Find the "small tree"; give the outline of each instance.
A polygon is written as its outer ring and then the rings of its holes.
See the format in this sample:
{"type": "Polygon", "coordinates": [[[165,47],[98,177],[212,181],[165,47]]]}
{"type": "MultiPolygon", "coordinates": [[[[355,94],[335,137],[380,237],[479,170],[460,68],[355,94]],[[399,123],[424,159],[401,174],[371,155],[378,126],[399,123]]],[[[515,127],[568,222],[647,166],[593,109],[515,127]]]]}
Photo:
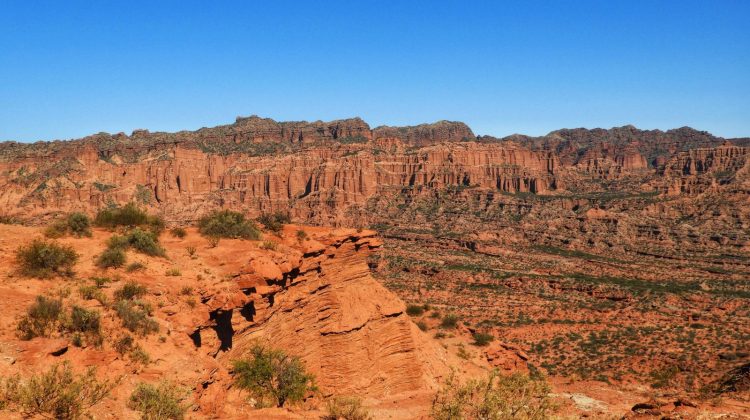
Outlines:
{"type": "Polygon", "coordinates": [[[301,401],[307,393],[315,390],[314,376],[306,372],[301,360],[294,356],[289,356],[280,350],[266,348],[256,343],[250,351],[250,358],[233,362],[233,371],[235,382],[239,388],[247,390],[257,399],[262,406],[275,405],[282,408],[286,402],[295,403],[301,401]]]}
{"type": "Polygon", "coordinates": [[[520,420],[541,420],[549,418],[554,410],[549,394],[550,390],[549,386],[543,380],[534,380],[527,376],[519,373],[505,376],[493,370],[486,379],[478,380],[470,380],[464,384],[458,383],[454,373],[450,375],[433,401],[432,410],[432,417],[437,420],[461,419],[520,420]]]}

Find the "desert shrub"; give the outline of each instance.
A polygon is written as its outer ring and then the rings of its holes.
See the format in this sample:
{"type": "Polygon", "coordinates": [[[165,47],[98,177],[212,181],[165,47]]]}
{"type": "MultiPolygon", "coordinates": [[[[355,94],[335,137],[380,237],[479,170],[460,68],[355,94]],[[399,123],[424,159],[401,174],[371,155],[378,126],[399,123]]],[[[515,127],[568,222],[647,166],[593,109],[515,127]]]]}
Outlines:
{"type": "Polygon", "coordinates": [[[134,338],[127,334],[118,339],[114,342],[113,347],[118,353],[122,355],[128,353],[134,348],[135,342],[134,338]]]}
{"type": "Polygon", "coordinates": [[[173,385],[165,382],[163,382],[157,386],[144,383],[139,383],[129,398],[128,407],[133,410],[141,412],[143,419],[154,420],[179,420],[183,419],[188,407],[181,402],[185,399],[185,393],[173,385]]]}
{"type": "Polygon", "coordinates": [[[126,260],[126,255],[122,248],[109,248],[105,250],[97,257],[96,264],[98,267],[103,269],[110,268],[120,268],[125,264],[126,260]]]}
{"type": "Polygon", "coordinates": [[[27,313],[19,321],[17,328],[20,338],[24,340],[29,340],[35,337],[48,337],[57,325],[62,314],[63,306],[62,301],[42,296],[37,296],[35,302],[27,309],[27,313]]]}
{"type": "Polygon", "coordinates": [[[134,333],[144,336],[153,333],[158,332],[159,326],[155,320],[149,317],[149,311],[145,308],[132,301],[120,300],[115,304],[114,308],[116,313],[121,320],[123,327],[134,333]]]}
{"type": "Polygon", "coordinates": [[[293,356],[289,356],[280,350],[266,348],[256,343],[250,350],[250,358],[233,361],[233,372],[235,383],[239,388],[246,390],[258,401],[259,406],[269,406],[273,405],[280,407],[287,403],[295,403],[301,401],[309,391],[315,391],[314,376],[306,372],[300,358],[293,356]]]}
{"type": "Polygon", "coordinates": [[[91,220],[85,213],[75,212],[68,215],[66,218],[56,221],[45,230],[45,236],[52,238],[57,238],[65,236],[69,233],[77,237],[92,236],[91,227],[91,220]]]}
{"type": "Polygon", "coordinates": [[[69,317],[65,324],[65,328],[70,332],[74,334],[78,341],[77,346],[81,347],[82,343],[81,335],[85,336],[90,344],[98,346],[102,343],[100,315],[98,311],[94,310],[90,310],[77,306],[73,306],[69,317]]]}
{"type": "Polygon", "coordinates": [[[67,326],[70,331],[91,334],[99,334],[101,330],[100,317],[99,312],[95,310],[88,310],[79,306],[72,306],[71,313],[67,326]]]}
{"type": "Polygon", "coordinates": [[[441,327],[444,328],[449,329],[453,329],[457,327],[458,323],[458,317],[454,314],[448,314],[443,317],[443,318],[441,322],[441,327]]]}
{"type": "Polygon", "coordinates": [[[361,399],[356,397],[335,397],[328,400],[326,404],[326,414],[321,418],[324,420],[368,420],[372,418],[367,409],[362,406],[361,399]]]}
{"type": "Polygon", "coordinates": [[[193,257],[196,253],[196,247],[194,246],[190,246],[186,247],[187,254],[191,257],[193,257]]]}
{"type": "Polygon", "coordinates": [[[170,230],[171,235],[174,237],[182,239],[186,237],[187,233],[185,229],[180,227],[177,227],[170,230]]]}
{"type": "Polygon", "coordinates": [[[143,230],[139,228],[135,228],[127,234],[126,238],[130,247],[149,256],[164,256],[165,252],[158,242],[158,235],[150,231],[143,230]]]}
{"type": "Polygon", "coordinates": [[[87,300],[96,300],[105,305],[108,299],[99,286],[95,285],[89,285],[87,286],[81,286],[79,289],[79,293],[82,299],[87,300]]]}
{"type": "Polygon", "coordinates": [[[261,243],[260,248],[266,250],[276,250],[277,248],[277,243],[273,241],[267,240],[265,240],[261,243]]]}
{"type": "Polygon", "coordinates": [[[94,224],[98,226],[112,229],[121,226],[135,227],[138,226],[146,227],[150,230],[157,233],[164,229],[164,221],[160,217],[148,215],[145,211],[140,209],[135,203],[129,203],[121,207],[106,208],[99,211],[95,217],[94,224]]]}
{"type": "Polygon", "coordinates": [[[133,262],[126,267],[126,271],[128,272],[132,272],[144,270],[146,267],[143,263],[139,262],[133,262]]]}
{"type": "Polygon", "coordinates": [[[420,316],[424,313],[424,309],[422,305],[408,305],[406,309],[406,313],[411,316],[420,316]]]}
{"type": "Polygon", "coordinates": [[[296,237],[299,242],[301,242],[305,241],[308,237],[307,233],[303,230],[298,230],[296,233],[296,237]]]}
{"type": "Polygon", "coordinates": [[[33,277],[46,278],[55,274],[69,276],[73,274],[72,269],[79,257],[79,256],[72,247],[59,244],[53,241],[47,241],[40,239],[35,239],[30,244],[20,247],[16,252],[16,259],[23,274],[33,277]]]}
{"type": "Polygon", "coordinates": [[[106,287],[107,284],[112,282],[113,281],[111,278],[107,277],[92,277],[91,279],[96,287],[101,289],[102,288],[106,287]]]}
{"type": "Polygon", "coordinates": [[[141,284],[131,280],[127,282],[119,289],[115,291],[114,295],[115,299],[120,300],[130,300],[135,299],[141,297],[147,293],[147,288],[141,284]]]}
{"type": "Polygon", "coordinates": [[[112,235],[107,242],[107,249],[127,249],[129,245],[129,241],[127,236],[117,235],[112,235]]]}
{"type": "Polygon", "coordinates": [[[131,361],[147,366],[151,362],[150,355],[139,345],[137,345],[130,351],[129,356],[131,361]]]}
{"type": "Polygon", "coordinates": [[[201,234],[208,237],[231,238],[238,238],[256,240],[260,239],[260,232],[254,222],[246,219],[242,213],[226,210],[216,211],[205,217],[199,220],[199,230],[201,234]]]}
{"type": "Polygon", "coordinates": [[[208,244],[210,248],[215,248],[217,247],[219,243],[221,238],[219,236],[213,235],[208,237],[208,244]]]}
{"type": "Polygon", "coordinates": [[[12,225],[21,223],[21,220],[14,216],[2,215],[0,215],[0,224],[12,225]]]}
{"type": "Polygon", "coordinates": [[[188,295],[192,294],[194,290],[192,287],[188,286],[183,286],[180,291],[179,294],[182,295],[188,295]]]}
{"type": "Polygon", "coordinates": [[[473,344],[477,346],[486,346],[495,339],[491,334],[485,333],[481,333],[477,332],[472,335],[474,342],[473,344]]]}
{"type": "Polygon", "coordinates": [[[460,419],[485,419],[508,420],[512,419],[529,420],[540,420],[550,418],[553,413],[554,409],[549,393],[550,389],[546,382],[539,380],[534,380],[525,375],[518,373],[505,376],[492,371],[486,379],[476,380],[470,380],[464,384],[459,383],[454,375],[450,375],[434,399],[431,412],[433,418],[437,420],[460,419]]]}
{"type": "Polygon", "coordinates": [[[91,222],[90,218],[85,213],[75,212],[68,215],[67,220],[67,224],[70,231],[73,235],[79,237],[92,235],[91,228],[91,222]]]}
{"type": "Polygon", "coordinates": [[[416,323],[418,327],[421,331],[426,331],[429,329],[427,325],[424,321],[420,321],[416,323]]]}
{"type": "Polygon", "coordinates": [[[8,404],[12,410],[19,411],[26,417],[42,417],[60,419],[78,419],[87,416],[88,409],[108,396],[115,384],[109,381],[98,381],[93,368],[80,375],[75,374],[67,362],[62,365],[54,365],[47,371],[26,379],[17,376],[13,378],[6,384],[5,397],[8,404]]]}
{"type": "Polygon", "coordinates": [[[181,271],[179,268],[175,267],[172,268],[167,270],[165,274],[167,275],[165,276],[181,276],[181,271]]]}
{"type": "Polygon", "coordinates": [[[283,228],[284,224],[287,224],[291,222],[290,216],[286,213],[281,212],[277,212],[272,214],[264,214],[260,216],[257,220],[267,229],[277,233],[281,232],[283,228]]]}
{"type": "Polygon", "coordinates": [[[44,230],[44,235],[48,238],[60,238],[66,235],[68,231],[68,226],[66,220],[58,220],[54,222],[44,230]]]}

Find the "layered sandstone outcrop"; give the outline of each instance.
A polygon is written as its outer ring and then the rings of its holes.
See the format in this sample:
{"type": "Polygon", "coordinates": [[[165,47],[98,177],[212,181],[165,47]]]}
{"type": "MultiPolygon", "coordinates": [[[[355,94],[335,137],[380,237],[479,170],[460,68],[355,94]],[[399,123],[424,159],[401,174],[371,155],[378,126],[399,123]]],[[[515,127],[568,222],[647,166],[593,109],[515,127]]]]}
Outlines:
{"type": "MultiPolygon", "coordinates": [[[[227,362],[243,356],[255,342],[278,347],[301,357],[310,371],[316,375],[316,381],[324,395],[359,395],[375,398],[434,390],[440,378],[448,373],[448,356],[445,350],[422,334],[406,314],[404,303],[371,277],[366,261],[367,255],[382,244],[372,231],[355,232],[351,229],[339,229],[325,236],[313,232],[316,239],[297,244],[290,243],[281,250],[249,255],[245,264],[234,277],[229,287],[222,285],[203,296],[207,309],[205,321],[196,325],[191,337],[199,351],[227,362]]],[[[291,229],[288,237],[295,237],[291,229]]]]}

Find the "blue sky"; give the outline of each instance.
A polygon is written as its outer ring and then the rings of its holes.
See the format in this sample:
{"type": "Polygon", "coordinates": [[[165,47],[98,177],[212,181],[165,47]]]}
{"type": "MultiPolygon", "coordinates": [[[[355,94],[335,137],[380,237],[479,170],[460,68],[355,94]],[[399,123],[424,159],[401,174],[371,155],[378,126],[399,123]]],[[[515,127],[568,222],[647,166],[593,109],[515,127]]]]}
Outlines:
{"type": "Polygon", "coordinates": [[[280,120],[325,120],[360,116],[371,124],[408,125],[445,119],[465,121],[479,134],[506,135],[517,132],[538,135],[563,127],[608,127],[633,124],[639,127],[667,129],[687,125],[726,137],[750,136],[750,1],[736,1],[360,1],[68,1],[4,0],[0,6],[0,139],[26,141],[74,138],[101,131],[128,133],[136,128],[170,131],[229,123],[237,116],[256,114],[280,120]]]}

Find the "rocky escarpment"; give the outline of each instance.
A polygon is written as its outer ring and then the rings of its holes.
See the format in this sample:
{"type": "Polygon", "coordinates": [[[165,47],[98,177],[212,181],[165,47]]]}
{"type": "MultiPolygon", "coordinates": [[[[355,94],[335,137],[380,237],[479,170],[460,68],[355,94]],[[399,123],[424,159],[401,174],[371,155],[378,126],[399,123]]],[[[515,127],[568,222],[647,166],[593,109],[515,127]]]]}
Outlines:
{"type": "MultiPolygon", "coordinates": [[[[279,245],[279,250],[243,256],[245,263],[227,282],[215,286],[203,294],[204,319],[186,328],[199,352],[224,364],[243,356],[253,344],[258,342],[281,348],[302,358],[307,368],[316,375],[316,381],[323,395],[359,395],[378,399],[435,390],[440,378],[448,373],[448,353],[427,338],[406,316],[404,303],[372,278],[366,262],[368,255],[382,244],[373,231],[336,230],[325,236],[313,230],[314,239],[298,244],[293,243],[294,231],[289,228],[287,243],[279,245]]],[[[225,396],[230,383],[224,371],[214,371],[204,380],[207,385],[202,397],[212,409],[221,405],[215,398],[225,396]]]]}
{"type": "Polygon", "coordinates": [[[406,208],[420,206],[413,210],[426,213],[421,228],[431,228],[429,219],[440,213],[477,217],[480,224],[491,223],[495,230],[511,228],[512,237],[519,236],[520,221],[525,222],[523,241],[598,244],[634,248],[644,238],[663,248],[684,244],[731,243],[742,250],[750,217],[742,202],[747,196],[748,148],[744,139],[726,140],[689,128],[642,131],[631,126],[602,130],[559,130],[542,137],[511,136],[503,139],[476,136],[462,123],[444,121],[411,127],[380,127],[372,129],[360,118],[327,122],[278,122],[253,116],[239,119],[233,124],[189,132],[167,133],[99,134],[75,141],[31,144],[4,143],[0,145],[0,214],[35,220],[60,211],[82,210],[91,213],[106,205],[135,201],[163,214],[170,223],[187,223],[216,208],[225,207],[243,211],[252,216],[275,211],[287,212],[299,221],[327,225],[349,226],[412,223],[411,219],[400,220],[406,208]],[[584,216],[589,209],[601,209],[612,215],[610,224],[584,216]],[[719,213],[722,217],[700,216],[719,213]]]}

